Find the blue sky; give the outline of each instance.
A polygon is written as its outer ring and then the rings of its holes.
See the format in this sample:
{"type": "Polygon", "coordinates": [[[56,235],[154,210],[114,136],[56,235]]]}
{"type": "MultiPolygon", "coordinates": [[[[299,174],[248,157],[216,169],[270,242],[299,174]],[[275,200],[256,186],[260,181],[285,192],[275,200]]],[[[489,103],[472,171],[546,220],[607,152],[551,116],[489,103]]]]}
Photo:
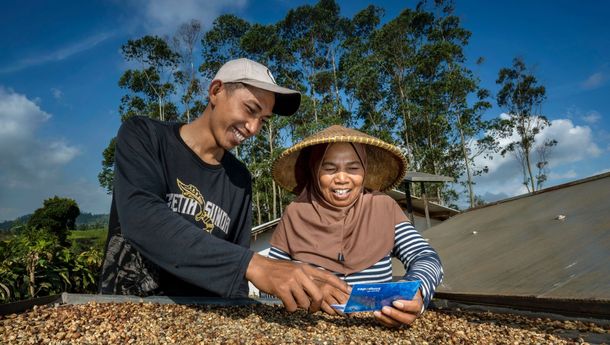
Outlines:
{"type": "MultiPolygon", "coordinates": [[[[108,213],[110,198],[99,186],[97,180],[103,150],[121,125],[117,110],[122,93],[116,83],[127,66],[120,56],[120,46],[128,40],[148,34],[172,34],[180,23],[197,18],[207,28],[218,14],[233,13],[252,22],[273,23],[284,17],[288,10],[311,1],[267,0],[196,1],[192,0],[178,1],[109,0],[103,1],[1,1],[0,24],[0,221],[29,213],[41,206],[44,199],[57,195],[74,198],[83,212],[108,213]]],[[[481,80],[481,85],[496,94],[495,82],[499,68],[510,66],[513,57],[522,56],[548,91],[542,112],[554,123],[540,136],[559,140],[550,160],[551,172],[550,186],[607,171],[610,167],[610,46],[610,2],[602,1],[456,1],[456,13],[472,36],[466,52],[471,67],[481,80]],[[473,63],[480,56],[485,58],[484,64],[477,66],[473,63]]],[[[497,157],[492,161],[478,163],[490,165],[490,173],[477,180],[476,192],[489,200],[516,195],[525,191],[520,185],[521,176],[517,161],[511,157],[497,157]]],[[[377,1],[386,11],[385,20],[393,19],[405,6],[414,6],[412,1],[377,1]]],[[[351,16],[371,1],[339,1],[344,16],[351,16]]],[[[498,117],[503,111],[495,107],[486,112],[486,117],[498,117]]]]}

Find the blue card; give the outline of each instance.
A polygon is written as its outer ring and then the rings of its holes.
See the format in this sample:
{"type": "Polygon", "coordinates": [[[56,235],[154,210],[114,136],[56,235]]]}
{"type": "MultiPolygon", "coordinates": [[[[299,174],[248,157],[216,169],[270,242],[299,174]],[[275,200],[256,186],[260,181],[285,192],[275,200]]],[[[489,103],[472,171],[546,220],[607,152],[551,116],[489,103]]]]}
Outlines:
{"type": "Polygon", "coordinates": [[[346,304],[334,304],[330,306],[335,309],[344,313],[365,312],[380,310],[385,306],[391,306],[393,301],[400,299],[405,300],[412,300],[418,290],[420,285],[420,281],[409,281],[407,282],[373,283],[374,284],[356,284],[352,286],[352,291],[346,304]]]}

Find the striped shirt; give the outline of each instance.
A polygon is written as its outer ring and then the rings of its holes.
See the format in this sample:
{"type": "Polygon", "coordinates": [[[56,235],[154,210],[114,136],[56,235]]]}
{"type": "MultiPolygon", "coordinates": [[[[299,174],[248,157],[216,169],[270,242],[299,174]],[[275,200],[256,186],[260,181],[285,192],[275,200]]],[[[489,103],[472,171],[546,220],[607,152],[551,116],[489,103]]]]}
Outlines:
{"type": "MultiPolygon", "coordinates": [[[[403,263],[406,273],[403,279],[408,281],[421,280],[421,289],[424,301],[424,306],[427,306],[433,295],[443,276],[443,271],[440,259],[437,253],[409,222],[403,222],[395,225],[395,237],[393,251],[373,265],[361,271],[346,275],[340,273],[334,272],[336,276],[345,281],[350,285],[361,283],[377,283],[390,282],[392,279],[392,271],[391,256],[398,258],[403,263]]],[[[287,260],[293,260],[289,253],[287,253],[275,247],[271,247],[269,257],[276,259],[287,260]]]]}

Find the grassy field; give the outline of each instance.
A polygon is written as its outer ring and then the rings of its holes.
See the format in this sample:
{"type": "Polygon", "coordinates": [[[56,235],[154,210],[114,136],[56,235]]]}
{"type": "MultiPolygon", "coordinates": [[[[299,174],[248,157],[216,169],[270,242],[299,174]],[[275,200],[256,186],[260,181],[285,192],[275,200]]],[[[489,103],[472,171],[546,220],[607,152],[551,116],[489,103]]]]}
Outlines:
{"type": "Polygon", "coordinates": [[[73,241],[73,247],[77,247],[80,251],[89,249],[93,248],[97,248],[103,251],[105,244],[107,236],[107,229],[94,229],[90,230],[72,230],[68,238],[73,241]]]}

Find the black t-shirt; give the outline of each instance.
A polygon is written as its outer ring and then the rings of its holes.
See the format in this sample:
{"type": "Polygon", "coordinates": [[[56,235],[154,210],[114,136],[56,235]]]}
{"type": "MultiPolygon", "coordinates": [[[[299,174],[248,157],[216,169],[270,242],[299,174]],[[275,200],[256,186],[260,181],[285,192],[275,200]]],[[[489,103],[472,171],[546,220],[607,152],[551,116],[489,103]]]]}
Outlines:
{"type": "Polygon", "coordinates": [[[251,177],[246,167],[229,152],[225,152],[220,165],[210,165],[201,160],[182,140],[179,133],[180,124],[162,122],[143,117],[135,117],[126,121],[120,128],[115,148],[115,181],[109,228],[109,236],[101,280],[101,293],[152,294],[237,297],[248,293],[244,275],[253,253],[248,249],[251,225],[251,177]]]}

